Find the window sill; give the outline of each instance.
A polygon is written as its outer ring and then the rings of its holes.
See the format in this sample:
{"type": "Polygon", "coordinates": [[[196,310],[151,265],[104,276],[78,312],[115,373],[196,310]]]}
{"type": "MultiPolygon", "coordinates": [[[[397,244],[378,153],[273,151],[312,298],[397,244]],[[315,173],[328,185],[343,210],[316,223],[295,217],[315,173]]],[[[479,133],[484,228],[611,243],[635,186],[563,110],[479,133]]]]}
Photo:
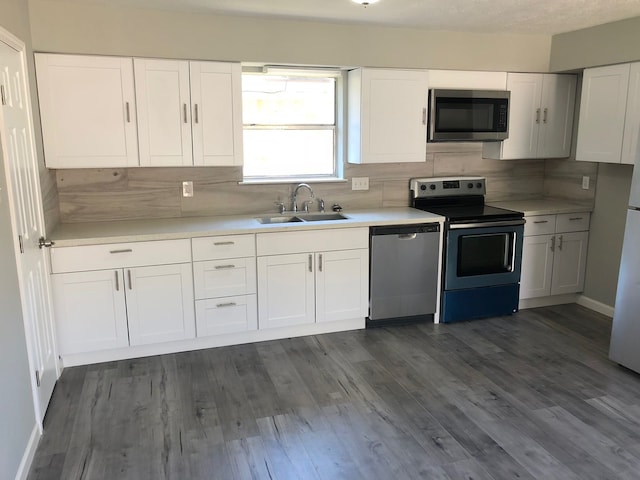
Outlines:
{"type": "Polygon", "coordinates": [[[302,177],[294,178],[286,178],[263,179],[245,179],[237,183],[240,185],[250,185],[273,184],[292,184],[307,183],[311,184],[326,183],[345,183],[349,181],[347,179],[334,177],[330,178],[320,178],[312,177],[306,178],[302,177]]]}

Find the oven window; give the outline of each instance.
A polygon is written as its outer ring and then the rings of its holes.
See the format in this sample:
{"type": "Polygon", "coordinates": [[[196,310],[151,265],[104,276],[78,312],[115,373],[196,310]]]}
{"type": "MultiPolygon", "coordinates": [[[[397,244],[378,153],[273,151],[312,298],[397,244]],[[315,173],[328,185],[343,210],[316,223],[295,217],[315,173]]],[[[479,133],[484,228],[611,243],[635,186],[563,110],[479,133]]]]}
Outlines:
{"type": "Polygon", "coordinates": [[[473,235],[463,235],[459,237],[458,251],[457,274],[458,277],[463,277],[503,273],[507,273],[513,270],[513,259],[514,232],[504,232],[502,233],[481,234],[473,235]]]}

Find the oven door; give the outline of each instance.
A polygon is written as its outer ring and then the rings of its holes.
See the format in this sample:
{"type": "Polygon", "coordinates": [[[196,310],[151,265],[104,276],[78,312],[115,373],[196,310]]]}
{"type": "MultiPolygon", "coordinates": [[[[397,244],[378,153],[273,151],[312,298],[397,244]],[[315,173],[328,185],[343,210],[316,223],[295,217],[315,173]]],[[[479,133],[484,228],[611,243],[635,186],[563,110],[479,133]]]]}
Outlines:
{"type": "Polygon", "coordinates": [[[447,241],[445,257],[445,290],[451,290],[520,283],[524,219],[508,221],[450,225],[447,235],[447,241]]]}

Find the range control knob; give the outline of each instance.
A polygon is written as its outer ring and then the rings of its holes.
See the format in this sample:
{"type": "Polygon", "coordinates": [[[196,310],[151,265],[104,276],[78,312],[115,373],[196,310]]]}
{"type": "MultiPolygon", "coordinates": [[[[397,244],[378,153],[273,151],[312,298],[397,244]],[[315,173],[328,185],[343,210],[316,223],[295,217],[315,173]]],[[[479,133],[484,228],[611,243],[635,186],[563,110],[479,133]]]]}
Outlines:
{"type": "Polygon", "coordinates": [[[473,188],[474,184],[473,186],[473,183],[469,182],[471,183],[467,183],[469,184],[467,185],[469,189],[473,188]]]}
{"type": "Polygon", "coordinates": [[[430,190],[434,190],[436,189],[436,185],[434,184],[432,184],[429,186],[430,190]]]}
{"type": "Polygon", "coordinates": [[[424,191],[427,188],[426,185],[422,184],[421,186],[420,184],[420,190],[424,191]]]}
{"type": "Polygon", "coordinates": [[[482,184],[481,182],[477,182],[476,185],[477,188],[482,188],[482,184]]]}

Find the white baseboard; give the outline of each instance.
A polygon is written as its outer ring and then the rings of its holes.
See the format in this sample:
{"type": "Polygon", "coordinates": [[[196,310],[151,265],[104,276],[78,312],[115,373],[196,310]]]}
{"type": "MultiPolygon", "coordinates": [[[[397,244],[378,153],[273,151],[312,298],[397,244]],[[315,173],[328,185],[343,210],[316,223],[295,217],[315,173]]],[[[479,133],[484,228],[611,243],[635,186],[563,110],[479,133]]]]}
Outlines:
{"type": "Polygon", "coordinates": [[[578,299],[576,303],[580,305],[595,311],[611,318],[613,318],[614,312],[614,307],[605,304],[585,296],[581,295],[578,299]]]}
{"type": "Polygon", "coordinates": [[[577,303],[579,295],[575,294],[562,294],[564,295],[559,295],[540,297],[533,298],[527,299],[520,299],[519,304],[519,309],[525,309],[542,307],[565,304],[570,303],[577,303]]]}
{"type": "Polygon", "coordinates": [[[30,437],[21,461],[16,475],[15,480],[26,480],[33,461],[40,438],[40,430],[37,424],[35,424],[30,437]]]}

